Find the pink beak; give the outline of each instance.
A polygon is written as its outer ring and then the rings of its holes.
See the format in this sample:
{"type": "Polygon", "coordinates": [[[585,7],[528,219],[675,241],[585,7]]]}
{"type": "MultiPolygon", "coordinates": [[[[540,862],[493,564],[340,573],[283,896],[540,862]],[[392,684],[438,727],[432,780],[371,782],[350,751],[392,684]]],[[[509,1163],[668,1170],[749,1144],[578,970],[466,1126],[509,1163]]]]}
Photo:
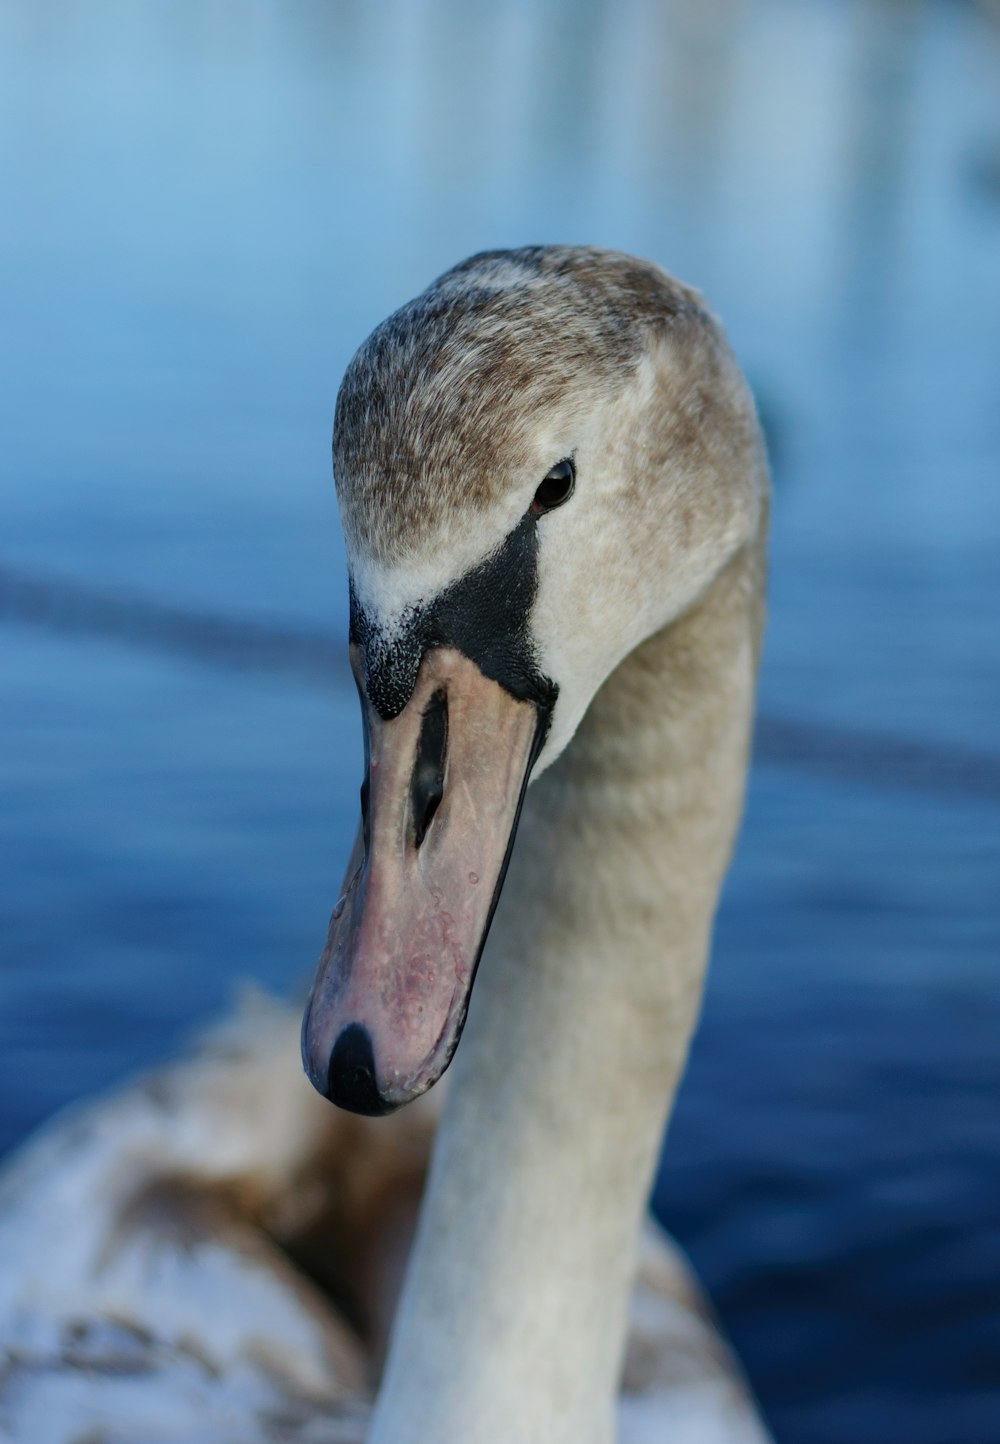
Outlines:
{"type": "MultiPolygon", "coordinates": [[[[460,1037],[479,960],[503,880],[526,785],[545,730],[535,704],[517,700],[456,649],[434,648],[423,656],[412,696],[399,716],[384,722],[362,693],[368,748],[368,773],[362,793],[363,821],[350,858],[342,897],[336,905],[303,1023],[302,1045],[305,1070],[318,1090],[338,1105],[363,1114],[386,1113],[426,1091],[448,1067],[460,1037]]],[[[351,660],[357,673],[361,659],[356,647],[351,660]]]]}

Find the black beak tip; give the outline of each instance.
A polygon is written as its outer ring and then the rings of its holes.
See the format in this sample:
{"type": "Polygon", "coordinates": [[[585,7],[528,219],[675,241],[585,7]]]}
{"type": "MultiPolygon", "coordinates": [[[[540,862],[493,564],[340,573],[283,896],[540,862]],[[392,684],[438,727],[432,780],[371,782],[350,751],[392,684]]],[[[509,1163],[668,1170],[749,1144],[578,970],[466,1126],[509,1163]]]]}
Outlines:
{"type": "Polygon", "coordinates": [[[394,1111],[397,1105],[385,1098],[378,1089],[371,1038],[366,1028],[353,1022],[341,1032],[334,1047],[329,1066],[326,1093],[329,1100],[342,1109],[365,1116],[383,1116],[394,1111]]]}

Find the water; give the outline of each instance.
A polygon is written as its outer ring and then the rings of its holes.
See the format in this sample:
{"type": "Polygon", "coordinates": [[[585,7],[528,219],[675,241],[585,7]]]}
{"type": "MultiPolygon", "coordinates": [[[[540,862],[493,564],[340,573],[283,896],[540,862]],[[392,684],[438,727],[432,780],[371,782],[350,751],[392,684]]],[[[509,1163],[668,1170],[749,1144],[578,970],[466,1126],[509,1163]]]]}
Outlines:
{"type": "Polygon", "coordinates": [[[247,4],[7,3],[0,4],[0,345],[3,349],[0,571],[0,867],[0,1141],[7,1146],[55,1108],[171,1051],[249,975],[289,993],[310,974],[352,832],[360,764],[354,695],[324,649],[345,627],[343,565],[327,462],[333,393],[352,348],[383,315],[464,253],[523,241],[584,240],[654,256],[712,297],[751,375],[769,427],[778,482],[761,744],[743,835],[721,913],[706,1012],[672,1128],[655,1202],[697,1260],[782,1444],[994,1444],[1000,1433],[1000,1064],[998,1060],[1000,584],[1000,25],[988,6],[954,3],[525,3],[247,4]],[[290,661],[279,640],[303,638],[290,661]]]}

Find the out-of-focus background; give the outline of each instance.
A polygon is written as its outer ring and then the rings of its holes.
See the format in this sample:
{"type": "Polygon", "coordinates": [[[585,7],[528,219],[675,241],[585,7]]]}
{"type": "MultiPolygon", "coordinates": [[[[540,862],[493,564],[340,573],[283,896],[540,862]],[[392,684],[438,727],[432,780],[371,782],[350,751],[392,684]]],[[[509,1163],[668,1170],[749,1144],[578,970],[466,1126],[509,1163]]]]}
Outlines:
{"type": "Polygon", "coordinates": [[[356,816],[360,760],[355,698],[342,661],[347,595],[328,458],[333,399],[346,359],[375,323],[453,262],[478,249],[545,241],[594,242],[651,257],[704,290],[723,317],[759,396],[776,472],[772,602],[758,747],[745,828],[722,911],[706,1008],[654,1202],[696,1260],[781,1444],[995,1444],[1000,1434],[1000,737],[1000,7],[952,0],[386,0],[174,0],[164,5],[122,0],[0,2],[0,678],[0,1145],[8,1148],[59,1106],[171,1053],[250,976],[289,995],[305,985],[322,939],[356,816]]]}

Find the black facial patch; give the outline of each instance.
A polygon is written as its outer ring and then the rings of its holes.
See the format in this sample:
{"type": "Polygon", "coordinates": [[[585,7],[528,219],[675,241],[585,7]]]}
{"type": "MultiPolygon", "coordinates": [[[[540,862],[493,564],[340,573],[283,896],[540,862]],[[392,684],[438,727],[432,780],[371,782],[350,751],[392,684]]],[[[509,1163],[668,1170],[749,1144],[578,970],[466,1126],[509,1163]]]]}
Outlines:
{"type": "Polygon", "coordinates": [[[428,648],[452,646],[474,662],[483,673],[519,700],[532,701],[544,716],[550,713],[559,689],[541,673],[530,637],[529,620],[537,589],[537,519],[529,511],[492,555],[427,604],[408,609],[390,638],[360,607],[352,585],[350,599],[350,636],[363,650],[365,662],[365,687],[371,703],[385,721],[398,716],[412,695],[421,659],[428,648]]]}

